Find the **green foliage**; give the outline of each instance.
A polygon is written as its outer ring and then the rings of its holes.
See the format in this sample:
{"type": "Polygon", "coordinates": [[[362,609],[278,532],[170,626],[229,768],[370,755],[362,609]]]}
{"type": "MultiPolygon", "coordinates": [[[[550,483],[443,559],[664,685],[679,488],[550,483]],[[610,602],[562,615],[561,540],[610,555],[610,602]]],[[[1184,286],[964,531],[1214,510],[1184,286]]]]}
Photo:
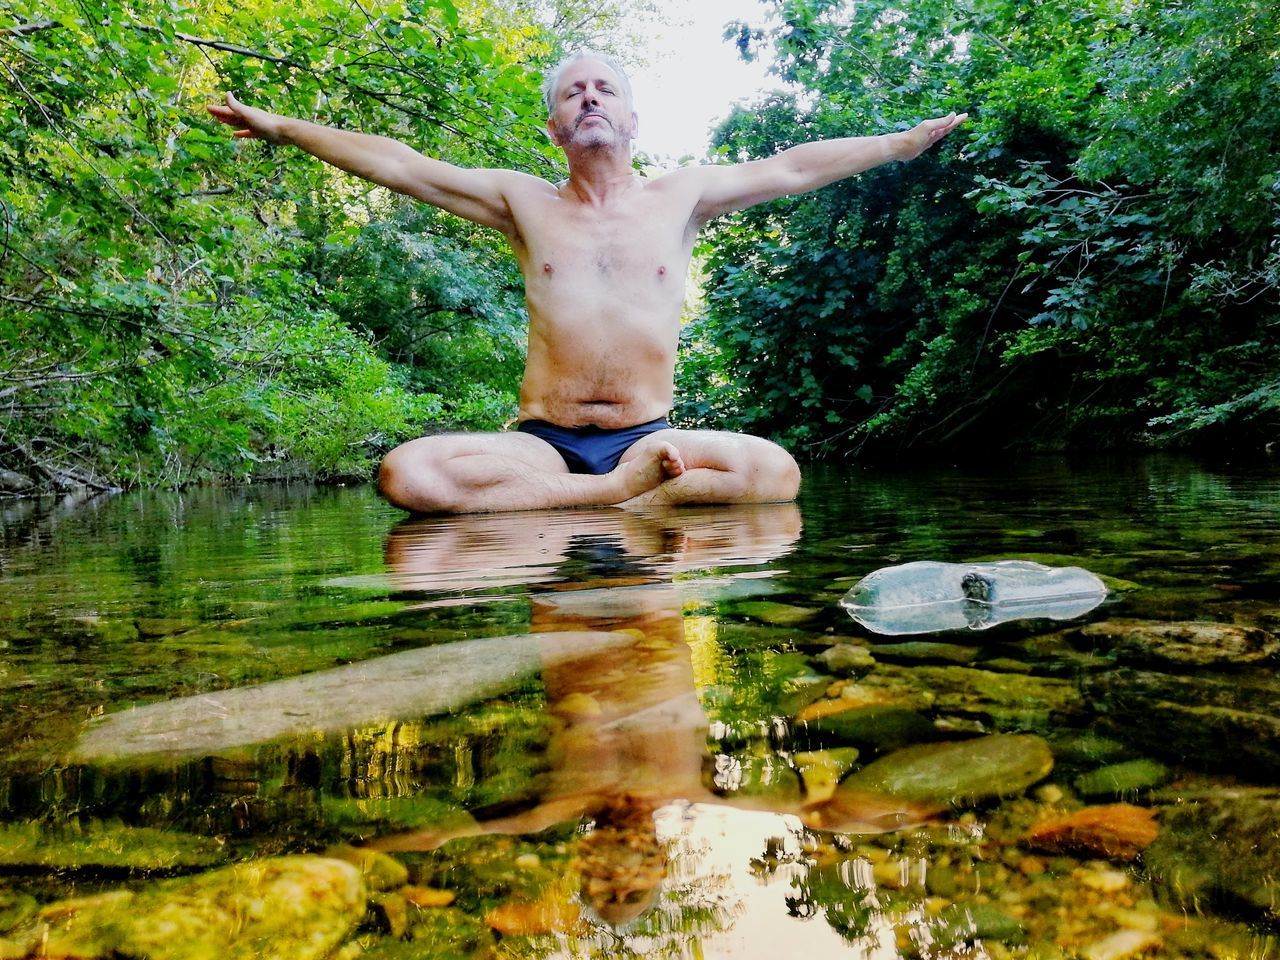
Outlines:
{"type": "Polygon", "coordinates": [[[513,414],[522,348],[517,275],[479,230],[401,204],[292,150],[236,141],[203,108],[231,89],[247,102],[320,122],[389,135],[459,163],[510,166],[551,174],[556,171],[541,126],[537,76],[524,57],[546,56],[553,48],[543,24],[517,18],[503,43],[473,30],[486,6],[442,0],[408,0],[369,7],[330,0],[257,0],[241,5],[171,0],[134,9],[109,0],[11,0],[0,33],[0,352],[0,462],[45,486],[105,486],[273,475],[364,475],[388,446],[445,425],[495,425],[513,414]]]}
{"type": "Polygon", "coordinates": [[[1047,4],[780,0],[774,29],[741,28],[740,43],[752,56],[770,52],[803,96],[774,98],[731,116],[717,136],[731,159],[765,156],[801,140],[891,132],[927,115],[970,109],[968,126],[921,159],[731,217],[713,232],[709,305],[691,337],[705,346],[686,377],[700,384],[733,383],[733,391],[701,391],[696,417],[773,435],[809,455],[1011,445],[1079,446],[1231,437],[1252,443],[1272,438],[1280,421],[1280,238],[1280,167],[1277,158],[1280,15],[1273,5],[1247,0],[1129,5],[1103,0],[1047,4]]]}

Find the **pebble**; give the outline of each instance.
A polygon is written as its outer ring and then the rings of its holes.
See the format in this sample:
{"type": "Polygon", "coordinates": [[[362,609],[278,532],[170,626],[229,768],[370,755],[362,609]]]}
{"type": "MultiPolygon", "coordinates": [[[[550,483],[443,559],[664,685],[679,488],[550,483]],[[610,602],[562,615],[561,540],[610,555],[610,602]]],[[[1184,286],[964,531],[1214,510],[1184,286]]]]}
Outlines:
{"type": "Polygon", "coordinates": [[[1126,889],[1131,883],[1128,873],[1108,868],[1101,868],[1085,869],[1080,876],[1081,883],[1088,888],[1102,892],[1113,893],[1126,889]]]}
{"type": "Polygon", "coordinates": [[[1163,943],[1160,937],[1148,931],[1128,929],[1121,930],[1087,946],[1081,951],[1081,957],[1085,960],[1122,960],[1159,946],[1163,943]]]}
{"type": "Polygon", "coordinates": [[[1047,784],[1035,790],[1035,797],[1041,802],[1047,805],[1055,805],[1061,803],[1065,796],[1064,790],[1056,784],[1047,784]]]}

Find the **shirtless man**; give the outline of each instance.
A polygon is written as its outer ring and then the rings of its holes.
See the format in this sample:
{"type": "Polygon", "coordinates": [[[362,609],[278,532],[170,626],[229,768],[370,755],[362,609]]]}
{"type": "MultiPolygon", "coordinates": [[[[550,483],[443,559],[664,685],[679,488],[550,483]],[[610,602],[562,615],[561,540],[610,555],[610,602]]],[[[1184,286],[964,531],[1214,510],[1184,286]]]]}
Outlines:
{"type": "Polygon", "coordinates": [[[649,180],[633,170],[632,143],[638,125],[628,80],[617,63],[598,53],[580,50],[550,73],[544,86],[550,138],[566,155],[570,177],[558,186],[534,176],[503,169],[464,169],[423,155],[392,139],[338,130],[244,106],[231,95],[209,112],[235,129],[235,135],[294,145],[348,172],[504,233],[524,274],[530,340],[516,431],[494,434],[453,434],[417,438],[390,451],[380,468],[379,489],[392,504],[412,512],[469,512],[618,504],[742,503],[791,500],[801,477],[793,457],[770,441],[741,434],[671,429],[665,419],[673,400],[674,370],[685,281],[696,234],[712,218],[788,194],[804,193],[891,161],[913,159],[965,120],[965,114],[925,121],[907,132],[805,143],[768,158],[735,165],[689,167],[649,180]]]}

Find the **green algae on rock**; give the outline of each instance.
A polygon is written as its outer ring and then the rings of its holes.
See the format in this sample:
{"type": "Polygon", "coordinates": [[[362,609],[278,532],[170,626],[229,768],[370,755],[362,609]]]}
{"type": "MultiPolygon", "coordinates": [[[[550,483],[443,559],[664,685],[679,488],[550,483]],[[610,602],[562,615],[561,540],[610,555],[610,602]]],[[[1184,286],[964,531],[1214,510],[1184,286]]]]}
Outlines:
{"type": "Polygon", "coordinates": [[[1103,719],[1103,728],[1153,754],[1180,762],[1199,763],[1212,770],[1226,766],[1249,769],[1252,777],[1280,775],[1280,681],[1270,669],[1254,669],[1231,677],[1204,674],[1184,675],[1120,668],[1082,677],[1081,689],[1103,719]]]}
{"type": "Polygon", "coordinates": [[[1026,931],[1020,922],[994,905],[977,902],[965,905],[954,904],[944,909],[927,928],[933,948],[950,949],[968,943],[991,940],[1013,944],[1022,944],[1026,938],[1026,931]]]}
{"type": "Polygon", "coordinates": [[[1084,798],[1108,797],[1123,797],[1160,786],[1168,779],[1169,771],[1162,763],[1148,759],[1138,759],[1120,763],[1107,765],[1080,775],[1073,782],[1076,789],[1084,798]]]}
{"type": "Polygon", "coordinates": [[[227,859],[223,845],[210,838],[149,828],[99,822],[84,824],[67,824],[57,828],[50,828],[34,823],[0,825],[0,866],[64,869],[94,868],[124,869],[142,872],[207,868],[227,859]]]}
{"type": "Polygon", "coordinates": [[[877,752],[891,751],[909,745],[938,739],[937,729],[929,719],[917,711],[892,705],[870,705],[850,709],[824,716],[806,723],[802,733],[797,731],[797,739],[811,743],[816,748],[835,746],[850,746],[877,752]]]}
{"type": "Polygon", "coordinates": [[[873,651],[880,659],[911,661],[940,661],[958,664],[968,664],[977,658],[979,650],[973,646],[935,641],[907,641],[887,644],[877,644],[873,651]]]}
{"type": "Polygon", "coordinates": [[[774,601],[750,600],[735,603],[731,605],[728,612],[734,615],[745,617],[778,627],[790,627],[812,620],[819,611],[813,608],[797,606],[774,601]]]}
{"type": "Polygon", "coordinates": [[[1122,662],[1155,663],[1186,667],[1236,667],[1273,658],[1280,652],[1280,640],[1265,630],[1226,623],[1196,621],[1162,622],[1116,619],[1084,626],[1077,633],[1081,639],[1115,654],[1122,662]]]}
{"type": "Polygon", "coordinates": [[[345,861],[354,865],[359,869],[369,889],[376,892],[391,890],[405,886],[409,880],[409,870],[399,860],[385,853],[367,848],[359,848],[342,844],[325,849],[324,856],[345,861]]]}
{"type": "Polygon", "coordinates": [[[1275,842],[1276,826],[1280,821],[1280,798],[1226,793],[1221,796],[1161,807],[1161,836],[1144,852],[1148,870],[1158,889],[1176,905],[1199,908],[1208,900],[1228,901],[1237,905],[1246,905],[1268,921],[1280,921],[1280,849],[1275,842]]]}
{"type": "Polygon", "coordinates": [[[11,940],[43,955],[94,960],[133,955],[154,960],[322,960],[344,941],[365,914],[367,893],[358,868],[344,861],[314,856],[287,856],[239,864],[191,878],[158,882],[138,890],[117,890],[49,904],[40,910],[35,920],[7,934],[11,940]]]}
{"type": "Polygon", "coordinates": [[[915,802],[945,804],[958,807],[971,806],[987,800],[1017,794],[1047,775],[1053,767],[1053,756],[1046,741],[1035,735],[999,734],[954,743],[922,744],[904,748],[879,759],[846,778],[837,790],[877,793],[915,802]]]}
{"type": "Polygon", "coordinates": [[[857,673],[863,673],[876,667],[876,659],[866,647],[848,643],[836,643],[813,658],[822,663],[825,668],[840,676],[847,677],[857,673]]]}
{"type": "Polygon", "coordinates": [[[1082,715],[1086,707],[1074,682],[1056,678],[997,672],[962,666],[906,666],[883,664],[862,682],[868,686],[880,686],[914,691],[939,713],[987,721],[999,731],[1050,731],[1056,724],[1082,715]]]}

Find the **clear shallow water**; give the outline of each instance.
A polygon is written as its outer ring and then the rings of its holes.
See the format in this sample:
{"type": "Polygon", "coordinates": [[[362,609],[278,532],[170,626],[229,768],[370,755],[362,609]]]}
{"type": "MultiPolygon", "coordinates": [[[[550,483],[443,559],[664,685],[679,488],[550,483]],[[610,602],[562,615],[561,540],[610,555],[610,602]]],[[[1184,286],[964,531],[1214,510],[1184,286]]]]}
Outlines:
{"type": "MultiPolygon", "coordinates": [[[[1270,634],[1280,623],[1280,469],[1216,470],[1176,459],[1073,466],[1041,460],[1001,474],[812,471],[798,504],[637,515],[615,510],[405,520],[365,489],[274,488],[130,496],[78,505],[16,504],[5,509],[0,587],[0,792],[0,929],[21,930],[43,904],[239,862],[365,843],[386,850],[409,871],[339,938],[338,950],[376,956],[702,955],[707,956],[1276,956],[1268,858],[1247,861],[1254,887],[1220,864],[1171,867],[1198,836],[1177,817],[1198,804],[1271,810],[1280,762],[1275,656],[1204,664],[1078,630],[1083,624],[1216,622],[1270,634]],[[1027,622],[921,638],[943,646],[901,648],[856,626],[837,605],[857,577],[892,563],[1012,558],[1081,565],[1109,579],[1109,600],[1076,623],[1027,622]],[[1050,746],[1053,771],[952,805],[832,788],[836,780],[912,743],[964,744],[995,733],[1034,734],[1050,746]],[[1155,814],[1163,838],[1143,857],[1038,847],[1025,840],[1037,823],[1118,800],[1155,814]],[[143,849],[148,827],[178,839],[217,837],[219,856],[200,864],[168,852],[103,855],[102,847],[143,849]],[[1108,793],[1080,779],[1110,766],[1147,762],[1143,776],[1108,793]],[[863,652],[843,665],[822,655],[838,643],[863,652]],[[77,837],[119,836],[77,853],[77,837]],[[823,720],[858,715],[856,730],[823,720]]],[[[1236,839],[1265,845],[1276,832],[1252,825],[1236,839]]]]}

